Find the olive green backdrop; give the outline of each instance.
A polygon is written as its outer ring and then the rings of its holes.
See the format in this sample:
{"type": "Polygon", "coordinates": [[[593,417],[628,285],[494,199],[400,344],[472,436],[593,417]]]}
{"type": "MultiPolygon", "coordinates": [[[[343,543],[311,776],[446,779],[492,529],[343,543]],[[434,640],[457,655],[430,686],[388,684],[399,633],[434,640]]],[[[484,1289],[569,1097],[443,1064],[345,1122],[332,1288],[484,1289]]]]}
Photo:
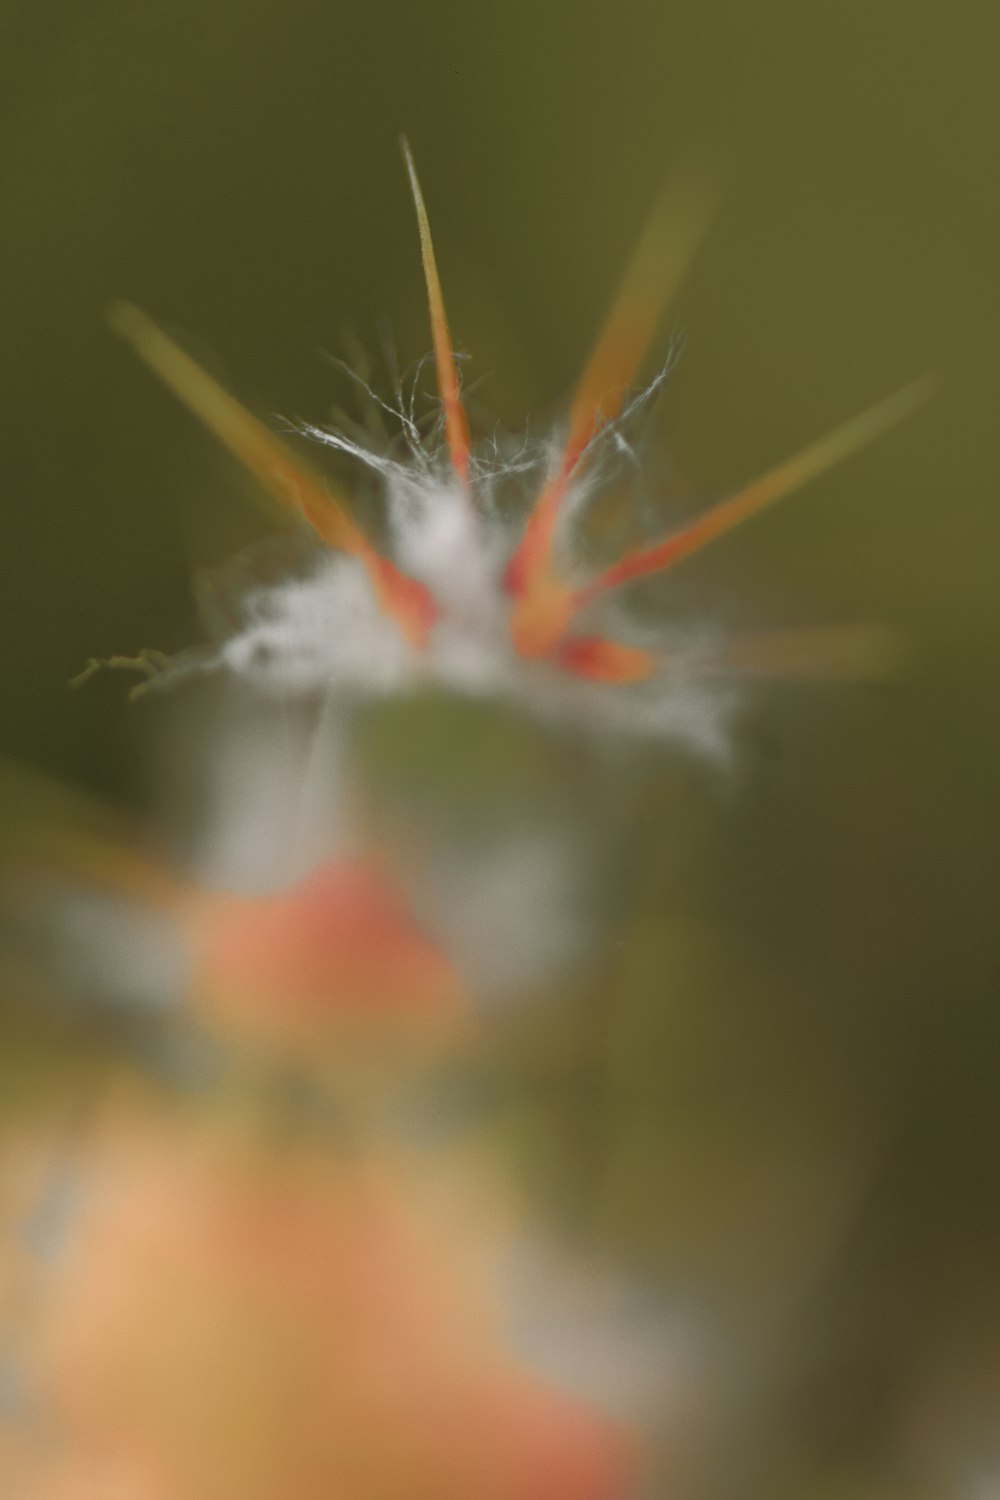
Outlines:
{"type": "MultiPolygon", "coordinates": [[[[730,1243],[732,1183],[723,1170],[754,1139],[763,1162],[800,1137],[804,1180],[858,1128],[892,1119],[872,1201],[856,1220],[842,1273],[862,1329],[842,1368],[863,1368],[859,1411],[843,1423],[859,1453],[868,1413],[935,1317],[950,1318],[971,1287],[973,1325],[994,1302],[1000,1180],[1000,950],[996,930],[998,444],[994,379],[1000,336],[995,7],[981,3],[652,0],[400,4],[285,0],[0,0],[0,241],[2,753],[141,806],[156,706],[129,708],[118,676],[66,688],[87,655],[196,642],[191,569],[222,560],[242,532],[239,483],[203,436],[105,328],[105,305],[125,295],[186,336],[255,410],[323,418],[344,388],[317,351],[376,347],[378,320],[388,319],[404,362],[429,348],[412,211],[396,140],[405,128],[420,166],[457,343],[473,355],[479,409],[541,432],[581,363],[644,213],[673,162],[699,162],[720,187],[720,216],[673,316],[687,343],[661,416],[665,440],[693,488],[712,496],[929,368],[941,374],[940,394],[917,418],[692,566],[677,586],[754,624],[882,618],[908,643],[900,675],[884,685],[790,688],[761,696],[731,774],[692,775],[667,750],[654,788],[628,994],[640,997],[616,1045],[608,1097],[631,1098],[619,1148],[643,1166],[614,1186],[608,1213],[628,1239],[656,1238],[652,1203],[684,1205],[696,1262],[730,1243]]],[[[774,1215],[779,1225],[809,1208],[808,1192],[774,1215]]]]}

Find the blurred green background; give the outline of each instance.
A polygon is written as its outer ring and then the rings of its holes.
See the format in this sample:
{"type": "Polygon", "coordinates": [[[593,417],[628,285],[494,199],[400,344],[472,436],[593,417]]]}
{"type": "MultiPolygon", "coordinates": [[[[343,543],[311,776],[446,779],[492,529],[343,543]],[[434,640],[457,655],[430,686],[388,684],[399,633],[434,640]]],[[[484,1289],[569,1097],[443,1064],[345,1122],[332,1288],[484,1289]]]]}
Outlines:
{"type": "Polygon", "coordinates": [[[651,781],[626,956],[608,986],[623,997],[598,1084],[565,1127],[572,1159],[610,1152],[618,1167],[601,1200],[615,1236],[753,1293],[782,1279],[783,1249],[851,1183],[827,1237],[827,1291],[802,1316],[822,1371],[779,1419],[852,1465],[881,1443],[906,1388],[944,1344],[989,1345],[1000,1292],[1000,950],[996,919],[998,454],[994,381],[999,335],[996,75],[1000,14],[982,0],[940,4],[710,0],[403,5],[262,0],[0,0],[0,162],[3,408],[0,455],[7,519],[0,556],[3,754],[133,805],[146,801],[157,706],[127,706],[123,680],[110,675],[73,694],[66,684],[88,656],[197,642],[191,571],[224,560],[241,525],[238,482],[205,438],[105,328],[106,304],[124,295],[185,336],[254,410],[322,419],[344,388],[317,351],[344,352],[348,330],[373,350],[384,317],[405,363],[429,348],[413,217],[396,138],[407,130],[422,174],[456,342],[472,354],[478,409],[540,433],[580,366],[642,219],[672,163],[701,162],[720,187],[721,213],[673,316],[687,343],[662,411],[663,440],[695,491],[714,496],[927,369],[943,378],[933,404],[861,456],[691,565],[678,586],[754,625],[880,618],[903,633],[907,660],[888,684],[769,690],[754,707],[731,773],[694,772],[667,748],[651,781]]]}

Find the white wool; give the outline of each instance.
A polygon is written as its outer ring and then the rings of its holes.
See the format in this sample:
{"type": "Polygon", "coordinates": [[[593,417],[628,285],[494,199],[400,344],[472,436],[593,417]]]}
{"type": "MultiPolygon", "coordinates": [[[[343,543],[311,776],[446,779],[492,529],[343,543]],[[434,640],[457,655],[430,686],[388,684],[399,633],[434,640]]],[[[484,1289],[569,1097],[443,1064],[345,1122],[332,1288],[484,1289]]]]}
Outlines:
{"type": "Polygon", "coordinates": [[[390,523],[394,561],[431,590],[440,612],[425,651],[413,650],[396,623],[381,611],[363,564],[354,558],[328,554],[309,575],[253,591],[245,600],[245,624],[220,650],[216,663],[262,692],[281,697],[317,691],[338,694],[345,704],[410,692],[425,683],[468,696],[508,701],[553,727],[571,727],[598,737],[669,738],[704,756],[723,759],[737,693],[710,671],[713,633],[674,629],[666,638],[638,631],[621,611],[606,607],[585,624],[599,634],[660,652],[663,667],[649,683],[603,684],[574,676],[553,663],[529,661],[517,656],[508,633],[511,603],[501,584],[509,544],[504,531],[456,482],[414,472],[405,480],[395,474],[389,483],[390,523]]]}
{"type": "Polygon", "coordinates": [[[593,1403],[618,1420],[655,1428],[690,1387],[698,1361],[699,1336],[691,1318],[667,1307],[660,1296],[601,1267],[587,1264],[552,1244],[528,1234],[505,1245],[496,1266],[502,1302],[507,1312],[507,1333],[517,1353],[561,1388],[593,1403]]]}
{"type": "Polygon", "coordinates": [[[439,485],[396,484],[390,494],[390,510],[397,560],[402,568],[426,584],[447,613],[463,618],[481,618],[497,601],[503,561],[489,532],[487,518],[476,510],[470,496],[453,482],[439,485]]]}
{"type": "Polygon", "coordinates": [[[527,985],[547,982],[580,955],[592,927],[583,918],[594,877],[591,862],[585,858],[584,840],[562,831],[523,826],[490,841],[489,847],[446,849],[428,862],[418,894],[419,908],[479,997],[488,1001],[511,994],[527,985]]]}
{"type": "Polygon", "coordinates": [[[246,600],[247,622],[243,630],[226,642],[220,651],[220,663],[262,691],[283,694],[327,688],[358,692],[364,696],[380,696],[403,690],[417,675],[415,659],[395,624],[380,611],[364,568],[352,559],[329,556],[306,578],[296,578],[272,588],[255,590],[246,600]]]}
{"type": "Polygon", "coordinates": [[[206,748],[185,771],[186,780],[200,789],[201,814],[185,862],[203,886],[260,895],[289,885],[349,846],[353,834],[342,720],[327,701],[309,713],[295,713],[282,703],[252,695],[229,695],[213,706],[212,719],[197,737],[197,744],[206,748]]]}
{"type": "Polygon", "coordinates": [[[189,989],[192,963],[178,924],[169,914],[136,904],[125,897],[96,888],[68,887],[54,895],[48,914],[44,963],[61,992],[80,1002],[153,1014],[173,1008],[189,989]]]}

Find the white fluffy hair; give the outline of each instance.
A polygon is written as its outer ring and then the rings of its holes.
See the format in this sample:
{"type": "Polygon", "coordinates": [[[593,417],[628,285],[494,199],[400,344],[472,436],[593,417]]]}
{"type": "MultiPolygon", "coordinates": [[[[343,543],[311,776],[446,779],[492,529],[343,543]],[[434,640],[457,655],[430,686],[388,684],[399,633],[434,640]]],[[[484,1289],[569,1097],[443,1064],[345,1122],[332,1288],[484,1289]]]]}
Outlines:
{"type": "Polygon", "coordinates": [[[574,677],[552,664],[519,658],[507,629],[510,604],[502,588],[506,537],[487,515],[475,513],[467,494],[451,480],[409,477],[405,484],[390,480],[389,501],[394,560],[430,590],[441,609],[424,652],[415,652],[380,606],[366,570],[356,558],[331,553],[321,556],[307,574],[247,592],[242,625],[202,665],[221,668],[262,693],[284,697],[301,693],[335,694],[348,704],[414,692],[429,685],[475,699],[510,702],[545,724],[563,725],[601,736],[668,737],[715,759],[724,756],[729,725],[739,697],[735,684],[712,669],[717,635],[710,627],[676,627],[653,635],[615,609],[611,628],[645,650],[654,645],[662,656],[661,670],[649,683],[607,684],[574,677]]]}

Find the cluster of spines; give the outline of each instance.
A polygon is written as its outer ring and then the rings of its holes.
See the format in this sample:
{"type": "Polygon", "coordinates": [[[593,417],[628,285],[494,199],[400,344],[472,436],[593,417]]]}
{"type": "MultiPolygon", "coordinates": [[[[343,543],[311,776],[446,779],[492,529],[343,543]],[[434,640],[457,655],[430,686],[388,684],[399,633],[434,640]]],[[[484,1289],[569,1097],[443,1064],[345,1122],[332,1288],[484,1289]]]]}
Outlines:
{"type": "MultiPolygon", "coordinates": [[[[575,390],[561,451],[531,511],[502,581],[511,603],[509,625],[512,644],[522,658],[549,661],[578,677],[624,685],[652,678],[660,664],[657,654],[575,629],[579,614],[599,597],[634,580],[671,567],[856,451],[913,409],[927,395],[928,381],[920,380],[851,419],[659,542],[630,550],[583,585],[572,586],[560,575],[555,556],[556,529],[570,490],[580,480],[596,438],[620,413],[655,330],[707,223],[704,196],[686,184],[661,205],[640,242],[599,339],[575,390]]],[[[259,422],[153,322],[133,306],[118,305],[112,323],[154,371],[282,504],[302,514],[325,545],[357,558],[366,570],[380,607],[418,653],[426,649],[441,608],[429,589],[379,552],[353,518],[348,500],[317,477],[279,437],[259,422]]],[[[437,385],[450,465],[472,504],[471,440],[426,210],[410,150],[402,141],[416,211],[432,332],[437,385]]],[[[772,633],[769,646],[778,665],[783,655],[781,635],[772,633]]],[[[800,650],[801,636],[788,636],[793,655],[800,650]]]]}

